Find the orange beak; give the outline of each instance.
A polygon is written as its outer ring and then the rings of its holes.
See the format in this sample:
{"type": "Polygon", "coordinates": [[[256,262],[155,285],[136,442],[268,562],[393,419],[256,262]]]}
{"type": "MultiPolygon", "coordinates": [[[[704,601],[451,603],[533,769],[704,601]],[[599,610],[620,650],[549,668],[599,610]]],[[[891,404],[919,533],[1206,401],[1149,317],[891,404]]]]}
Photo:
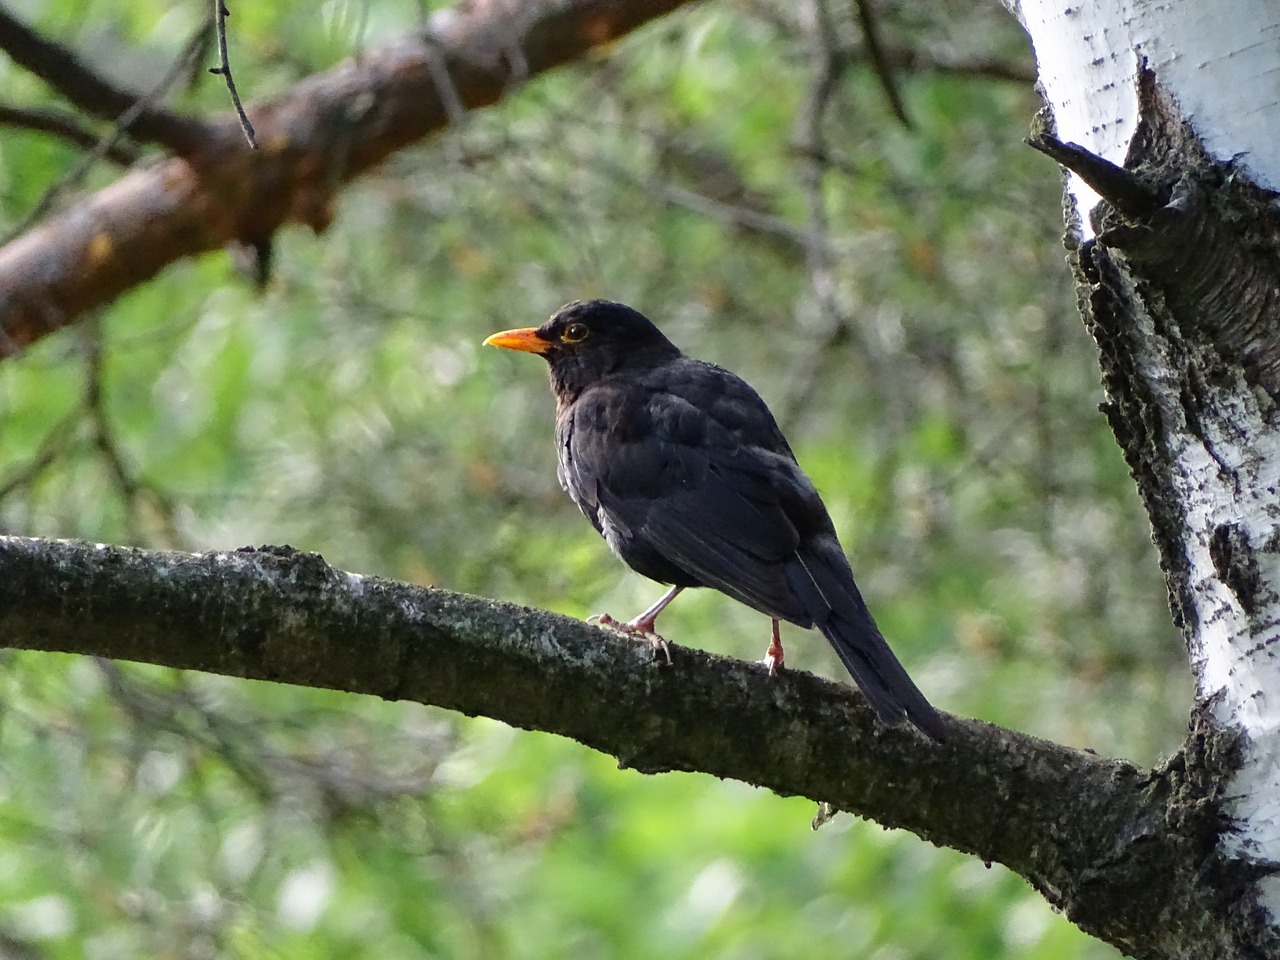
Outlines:
{"type": "Polygon", "coordinates": [[[484,345],[488,345],[538,354],[543,354],[551,347],[551,343],[537,335],[537,328],[528,327],[508,330],[496,333],[483,340],[484,345]]]}

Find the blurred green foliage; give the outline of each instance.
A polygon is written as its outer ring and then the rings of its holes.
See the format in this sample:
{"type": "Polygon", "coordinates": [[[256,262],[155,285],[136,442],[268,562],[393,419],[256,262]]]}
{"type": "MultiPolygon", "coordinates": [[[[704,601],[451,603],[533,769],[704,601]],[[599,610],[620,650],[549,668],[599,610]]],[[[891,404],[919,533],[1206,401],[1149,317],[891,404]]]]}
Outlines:
{"type": "MultiPolygon", "coordinates": [[[[565,300],[603,295],[639,306],[687,351],[737,370],[766,395],[826,499],[882,628],[938,706],[1147,764],[1179,743],[1191,688],[1132,481],[1100,415],[1096,365],[1062,258],[1058,174],[1020,141],[1037,103],[1028,84],[992,75],[1030,71],[1024,39],[994,5],[902,3],[883,13],[885,44],[913,66],[897,73],[913,127],[894,121],[847,7],[830,7],[837,77],[825,102],[815,92],[824,57],[810,4],[720,0],[656,23],[591,61],[551,75],[436,141],[400,155],[341,197],[338,221],[325,236],[283,232],[268,289],[258,294],[218,255],[178,265],[95,316],[0,366],[0,530],[197,550],[287,542],[341,566],[585,615],[639,610],[659,589],[622,569],[556,486],[545,378],[538,361],[479,348],[491,330],[539,322],[565,300]]],[[[1072,960],[1115,956],[1074,929],[1008,872],[847,817],[811,833],[812,804],[698,776],[640,777],[571,742],[420,707],[71,658],[6,653],[0,681],[0,948],[40,957],[457,958],[825,957],[1072,960]]],[[[232,42],[239,87],[254,100],[411,28],[428,9],[418,2],[233,4],[232,42]]],[[[208,13],[203,5],[26,0],[17,11],[123,82],[146,89],[208,13]]],[[[663,622],[673,641],[756,658],[768,639],[765,619],[715,594],[685,595],[663,622]]],[[[47,137],[7,130],[0,140],[0,215],[11,228],[79,155],[47,137]]],[[[821,638],[792,631],[789,665],[842,676],[821,638]]],[[[199,73],[173,103],[199,113],[227,109],[221,84],[199,73]]],[[[53,99],[35,78],[0,63],[9,100],[41,105],[53,99]]],[[[103,165],[84,189],[118,175],[103,165]]]]}

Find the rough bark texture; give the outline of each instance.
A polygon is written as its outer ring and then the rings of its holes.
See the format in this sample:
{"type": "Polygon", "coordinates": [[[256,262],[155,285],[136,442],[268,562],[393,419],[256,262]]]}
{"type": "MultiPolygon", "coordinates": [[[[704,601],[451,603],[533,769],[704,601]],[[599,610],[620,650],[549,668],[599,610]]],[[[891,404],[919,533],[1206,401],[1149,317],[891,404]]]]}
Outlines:
{"type": "Polygon", "coordinates": [[[1184,753],[1150,772],[975,721],[952,718],[949,742],[933,745],[907,727],[883,729],[854,689],[792,670],[771,680],[760,666],[677,647],[670,667],[655,665],[649,646],[574,620],[502,603],[336,572],[317,556],[277,547],[198,556],[0,537],[0,639],[10,647],[83,653],[429,703],[574,738],[642,772],[701,771],[819,800],[1015,869],[1086,930],[1142,957],[1224,957],[1249,918],[1234,907],[1243,867],[1217,857],[1219,789],[1236,758],[1236,746],[1198,718],[1184,753]]]}
{"type": "Polygon", "coordinates": [[[685,0],[543,0],[516,4],[476,3],[465,14],[449,8],[433,16],[422,32],[302,82],[277,100],[248,108],[262,150],[249,150],[236,118],[230,114],[204,124],[190,123],[185,155],[131,173],[0,249],[0,358],[13,353],[150,278],[172,262],[235,242],[261,247],[286,223],[301,223],[321,232],[333,217],[331,205],[339,187],[401,149],[448,125],[465,111],[493,104],[531,77],[576,58],[689,1],[685,0]]]}
{"type": "Polygon", "coordinates": [[[1103,407],[1145,500],[1169,589],[1172,614],[1184,634],[1200,688],[1198,724],[1212,741],[1234,741],[1233,758],[1224,763],[1186,753],[1184,773],[1194,780],[1216,779],[1194,815],[1205,828],[1201,883],[1218,891],[1223,928],[1182,939],[1170,928],[1146,950],[1130,946],[1138,955],[1233,958],[1275,956],[1280,947],[1263,903],[1277,866],[1262,854],[1262,831],[1273,829],[1275,746],[1255,721],[1266,709],[1280,609],[1274,585],[1280,564],[1280,461],[1276,456],[1277,392],[1280,388],[1279,225],[1272,197],[1211,160],[1149,70],[1140,77],[1141,121],[1125,166],[1167,201],[1139,218],[1104,204],[1094,218],[1097,240],[1081,244],[1077,233],[1068,239],[1085,319],[1099,347],[1107,401],[1103,407]]]}

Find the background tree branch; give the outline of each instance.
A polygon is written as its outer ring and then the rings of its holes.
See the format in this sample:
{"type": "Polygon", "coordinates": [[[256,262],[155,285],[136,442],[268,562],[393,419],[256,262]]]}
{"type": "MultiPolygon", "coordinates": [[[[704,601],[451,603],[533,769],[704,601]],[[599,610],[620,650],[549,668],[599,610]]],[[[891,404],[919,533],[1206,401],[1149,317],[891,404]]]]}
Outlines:
{"type": "Polygon", "coordinates": [[[1145,956],[1221,956],[1261,919],[1239,890],[1247,877],[1212,853],[1217,832],[1215,784],[1235,760],[1234,744],[1201,728],[1194,729],[1184,755],[1152,772],[976,721],[954,719],[948,744],[930,745],[909,728],[883,729],[853,689],[792,670],[771,681],[757,665],[678,647],[671,669],[654,665],[649,647],[566,617],[478,598],[335,571],[318,556],[284,547],[191,555],[9,537],[0,538],[0,638],[13,647],[81,653],[428,703],[573,738],[641,772],[700,771],[822,801],[1015,869],[1087,931],[1145,956]],[[1210,944],[1217,953],[1186,953],[1187,943],[1210,944]]]}
{"type": "MultiPolygon", "coordinates": [[[[0,47],[17,63],[38,76],[85,114],[113,123],[136,105],[143,96],[119,87],[87,65],[65,46],[42,36],[22,22],[4,7],[0,5],[0,47]]],[[[156,143],[182,156],[195,151],[209,138],[202,120],[179,114],[149,102],[136,111],[128,126],[129,134],[138,141],[156,143]]]]}
{"type": "MultiPolygon", "coordinates": [[[[48,108],[24,108],[0,103],[0,126],[48,133],[84,149],[94,149],[101,139],[100,134],[82,122],[78,115],[71,112],[48,108]]],[[[140,154],[136,146],[129,142],[115,142],[104,151],[104,157],[114,163],[126,166],[138,161],[140,154]]]]}
{"type": "MultiPolygon", "coordinates": [[[[450,124],[463,111],[493,104],[534,75],[577,58],[684,4],[688,0],[546,0],[522,4],[475,4],[468,13],[447,9],[432,16],[421,32],[304,81],[279,98],[247,108],[263,149],[250,151],[234,113],[199,123],[198,134],[177,159],[132,173],[0,248],[0,357],[11,354],[155,275],[169,263],[234,242],[259,247],[287,222],[303,223],[320,232],[330,223],[336,189],[399,150],[450,124]]],[[[75,94],[78,105],[101,104],[100,115],[115,114],[122,100],[76,67],[75,59],[58,45],[27,36],[17,21],[7,15],[0,23],[9,33],[12,48],[35,51],[23,62],[75,94]]],[[[151,140],[134,122],[129,132],[151,140]]]]}

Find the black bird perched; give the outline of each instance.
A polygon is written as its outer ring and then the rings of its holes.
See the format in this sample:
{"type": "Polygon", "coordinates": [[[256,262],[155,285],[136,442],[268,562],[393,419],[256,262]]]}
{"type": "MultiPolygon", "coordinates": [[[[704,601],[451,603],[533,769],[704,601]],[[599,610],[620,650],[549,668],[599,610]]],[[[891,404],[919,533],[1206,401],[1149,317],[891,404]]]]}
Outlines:
{"type": "Polygon", "coordinates": [[[832,523],[814,485],[800,467],[764,401],[746,382],[720,367],[685,356],[643,314],[616,302],[594,300],[569,304],[540,327],[503,331],[487,338],[485,344],[539,354],[547,361],[557,406],[556,431],[559,481],[615,553],[639,574],[673,586],[658,602],[621,628],[653,635],[657,615],[685,587],[710,586],[768,615],[773,621],[772,641],[765,659],[772,673],[783,661],[777,621],[818,628],[827,638],[882,721],[893,725],[907,719],[933,740],[944,740],[946,727],[888,647],[857,588],[832,523]]]}

